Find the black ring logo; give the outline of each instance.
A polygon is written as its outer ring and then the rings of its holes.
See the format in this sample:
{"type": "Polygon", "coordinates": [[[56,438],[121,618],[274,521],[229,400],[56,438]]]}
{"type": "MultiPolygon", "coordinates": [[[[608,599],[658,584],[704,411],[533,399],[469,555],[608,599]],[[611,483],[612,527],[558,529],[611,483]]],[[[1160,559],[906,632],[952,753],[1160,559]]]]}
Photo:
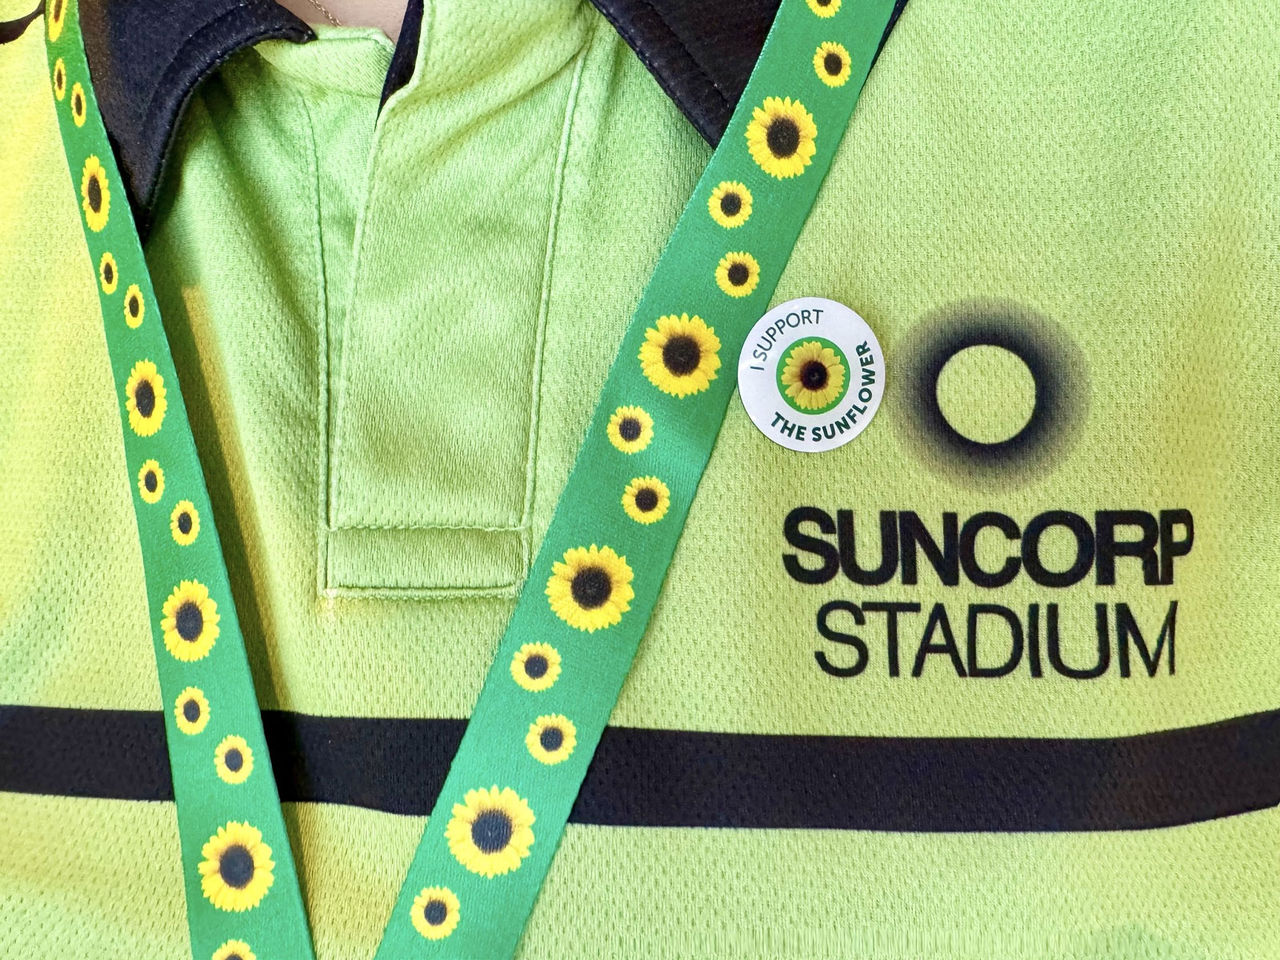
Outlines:
{"type": "Polygon", "coordinates": [[[911,444],[929,466],[961,480],[1022,482],[1061,458],[1082,427],[1087,411],[1087,368],[1081,352],[1059,325],[1013,302],[975,300],[957,304],[924,318],[890,360],[899,376],[888,379],[904,416],[896,418],[910,436],[911,444]],[[999,347],[1022,360],[1034,381],[1034,404],[1028,420],[1014,435],[996,442],[983,442],[964,435],[949,422],[939,402],[938,385],[945,365],[964,350],[985,346],[999,347]]]}

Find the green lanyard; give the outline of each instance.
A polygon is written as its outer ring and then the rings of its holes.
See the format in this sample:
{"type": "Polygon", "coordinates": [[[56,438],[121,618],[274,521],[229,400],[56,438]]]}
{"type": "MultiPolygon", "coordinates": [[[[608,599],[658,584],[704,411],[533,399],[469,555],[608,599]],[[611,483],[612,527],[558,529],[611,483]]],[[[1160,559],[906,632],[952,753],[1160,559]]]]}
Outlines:
{"type": "MultiPolygon", "coordinates": [[[[656,267],[610,371],[577,460],[504,636],[383,935],[376,960],[428,957],[499,958],[512,955],[542,884],[589,763],[645,630],[735,385],[736,357],[750,326],[764,312],[843,134],[894,6],[893,0],[783,0],[774,25],[733,117],[656,267]]],[[[311,958],[310,937],[272,777],[253,687],[196,451],[140,246],[89,83],[75,0],[52,0],[47,10],[48,53],[59,122],[98,289],[118,398],[145,571],[181,839],[188,920],[195,959],[311,958]]]]}
{"type": "Polygon", "coordinates": [[[783,0],[767,42],[724,135],[669,241],[621,343],[576,461],[434,808],[388,924],[377,960],[425,957],[498,958],[512,955],[552,859],[576,796],[649,620],[735,385],[738,352],[752,324],[764,313],[844,131],[892,10],[894,0],[783,0]]]}
{"type": "Polygon", "coordinates": [[[124,459],[136,515],[177,812],[190,941],[194,960],[312,958],[310,936],[262,727],[261,719],[206,487],[150,279],[121,179],[99,114],[82,43],[77,0],[48,0],[46,7],[47,49],[51,83],[65,152],[99,298],[123,433],[124,459]]]}

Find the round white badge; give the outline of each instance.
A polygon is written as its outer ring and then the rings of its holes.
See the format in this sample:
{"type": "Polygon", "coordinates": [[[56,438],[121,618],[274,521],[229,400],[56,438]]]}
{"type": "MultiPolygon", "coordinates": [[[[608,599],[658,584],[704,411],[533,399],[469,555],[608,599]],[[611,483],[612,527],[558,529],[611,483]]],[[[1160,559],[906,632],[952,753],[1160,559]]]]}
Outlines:
{"type": "Polygon", "coordinates": [[[771,440],[793,451],[815,452],[830,450],[849,442],[866,428],[880,406],[885,384],[885,360],[880,345],[869,325],[849,307],[826,298],[806,297],[788,301],[773,308],[754,325],[743,346],[738,365],[738,387],[744,407],[753,422],[771,440]]]}

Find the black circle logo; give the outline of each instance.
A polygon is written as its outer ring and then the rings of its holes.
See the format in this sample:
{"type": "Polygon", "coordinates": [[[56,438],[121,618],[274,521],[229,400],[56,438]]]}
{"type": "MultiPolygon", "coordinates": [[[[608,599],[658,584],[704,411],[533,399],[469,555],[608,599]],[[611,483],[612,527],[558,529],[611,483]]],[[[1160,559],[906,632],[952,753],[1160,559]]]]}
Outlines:
{"type": "Polygon", "coordinates": [[[889,386],[897,395],[898,420],[919,456],[933,468],[962,481],[1021,483],[1059,461],[1079,433],[1087,414],[1087,368],[1081,351],[1058,324],[1014,302],[973,300],[953,305],[924,318],[899,346],[890,362],[899,372],[889,386]]]}

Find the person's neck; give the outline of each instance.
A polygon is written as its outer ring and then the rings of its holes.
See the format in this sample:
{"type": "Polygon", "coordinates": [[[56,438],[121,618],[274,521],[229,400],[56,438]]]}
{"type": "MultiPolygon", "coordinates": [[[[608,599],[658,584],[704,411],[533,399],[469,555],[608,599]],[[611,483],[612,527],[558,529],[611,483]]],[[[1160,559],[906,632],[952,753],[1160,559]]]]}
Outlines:
{"type": "Polygon", "coordinates": [[[307,23],[353,26],[375,27],[383,31],[393,42],[397,40],[404,15],[407,0],[313,0],[276,0],[283,6],[307,23]]]}

